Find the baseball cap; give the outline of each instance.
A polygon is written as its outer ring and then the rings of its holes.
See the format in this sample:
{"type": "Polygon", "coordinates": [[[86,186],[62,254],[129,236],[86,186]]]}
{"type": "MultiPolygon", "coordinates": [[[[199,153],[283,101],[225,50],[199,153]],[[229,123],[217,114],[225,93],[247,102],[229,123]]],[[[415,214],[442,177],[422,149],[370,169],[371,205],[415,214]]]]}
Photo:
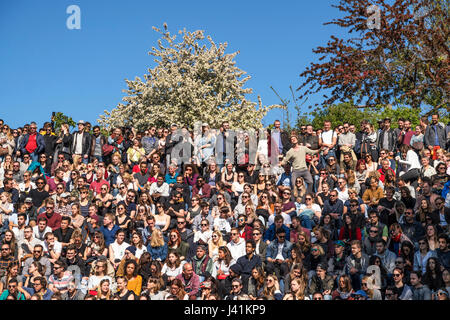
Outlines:
{"type": "Polygon", "coordinates": [[[205,122],[203,124],[202,122],[202,127],[209,127],[209,124],[205,122]]]}
{"type": "Polygon", "coordinates": [[[32,202],[32,198],[28,197],[27,197],[24,202],[26,203],[27,202],[32,202]]]}
{"type": "Polygon", "coordinates": [[[365,291],[361,290],[359,290],[352,294],[352,297],[360,295],[358,296],[362,296],[366,298],[368,297],[365,291]]]}
{"type": "Polygon", "coordinates": [[[85,125],[85,121],[83,120],[79,120],[77,124],[81,124],[85,125]]]}

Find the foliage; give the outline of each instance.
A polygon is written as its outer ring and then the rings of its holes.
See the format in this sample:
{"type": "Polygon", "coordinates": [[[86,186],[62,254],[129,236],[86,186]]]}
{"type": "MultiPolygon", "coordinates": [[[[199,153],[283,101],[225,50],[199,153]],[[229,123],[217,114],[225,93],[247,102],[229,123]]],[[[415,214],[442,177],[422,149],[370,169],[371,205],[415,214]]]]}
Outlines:
{"type": "Polygon", "coordinates": [[[298,90],[301,91],[300,98],[325,90],[331,91],[331,96],[324,95],[323,105],[331,105],[340,102],[354,101],[358,105],[362,104],[376,109],[378,105],[386,105],[392,103],[396,105],[408,105],[414,108],[419,108],[423,105],[433,106],[427,115],[436,110],[449,110],[448,94],[450,87],[448,79],[450,54],[449,49],[449,0],[404,0],[400,1],[380,0],[340,0],[338,5],[332,5],[346,15],[342,18],[333,20],[324,24],[333,24],[345,29],[350,35],[347,40],[332,35],[326,46],[320,46],[312,51],[320,56],[317,62],[313,62],[299,76],[304,79],[298,90]],[[372,5],[376,5],[380,10],[381,16],[379,28],[368,28],[368,21],[373,14],[367,9],[372,5]]]}
{"type": "Polygon", "coordinates": [[[70,126],[68,127],[74,127],[76,126],[76,122],[70,117],[61,112],[56,112],[54,116],[53,115],[52,120],[54,124],[54,130],[57,132],[59,132],[60,128],[61,128],[62,124],[66,123],[70,126]]]}
{"type": "MultiPolygon", "coordinates": [[[[325,106],[321,109],[317,109],[307,114],[298,113],[296,125],[298,131],[301,125],[312,124],[315,129],[323,127],[324,120],[330,120],[333,128],[347,122],[356,125],[357,129],[359,128],[359,124],[363,119],[370,121],[377,128],[377,121],[386,118],[391,118],[391,128],[397,128],[397,119],[401,118],[410,120],[413,127],[419,124],[421,115],[419,108],[412,108],[405,106],[392,107],[391,105],[383,106],[379,105],[372,108],[359,108],[351,103],[343,103],[335,105],[325,106]]],[[[440,121],[446,124],[450,121],[449,115],[444,112],[440,112],[440,121]]]]}
{"type": "Polygon", "coordinates": [[[247,100],[246,95],[252,93],[252,89],[243,87],[251,76],[244,77],[245,72],[236,67],[233,60],[239,52],[225,54],[227,43],[217,45],[209,35],[205,38],[204,31],[187,32],[186,29],[178,32],[182,37],[182,41],[175,42],[177,36],[169,34],[166,23],[163,30],[153,28],[162,35],[157,48],[153,47],[149,54],[155,58],[156,66],[152,69],[148,69],[148,74],[144,75],[144,81],[137,77],[133,80],[126,80],[128,89],[123,91],[128,95],[123,98],[124,103],[120,103],[115,109],[100,116],[99,123],[106,128],[117,126],[133,126],[140,130],[152,125],[163,126],[169,126],[173,123],[191,128],[197,121],[206,122],[212,127],[218,128],[224,120],[230,121],[230,127],[239,127],[243,129],[262,127],[262,119],[270,109],[278,106],[263,106],[258,95],[258,108],[256,108],[257,103],[247,100]]]}

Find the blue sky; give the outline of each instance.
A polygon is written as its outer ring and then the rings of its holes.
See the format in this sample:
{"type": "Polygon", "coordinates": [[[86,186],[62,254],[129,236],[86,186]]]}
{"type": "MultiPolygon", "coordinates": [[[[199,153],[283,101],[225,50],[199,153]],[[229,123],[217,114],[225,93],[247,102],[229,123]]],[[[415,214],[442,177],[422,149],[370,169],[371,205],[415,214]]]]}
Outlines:
{"type": "MultiPolygon", "coordinates": [[[[1,0],[0,5],[0,39],[2,46],[0,53],[0,117],[15,128],[33,120],[40,125],[49,119],[52,111],[60,111],[72,117],[76,121],[81,119],[95,123],[104,110],[111,110],[121,101],[126,84],[124,80],[142,75],[155,64],[148,53],[156,43],[159,34],[152,30],[152,26],[161,27],[166,21],[172,34],[183,28],[192,31],[201,29],[217,43],[228,42],[228,53],[241,51],[236,58],[237,66],[253,77],[247,84],[255,93],[250,99],[256,101],[256,94],[260,95],[264,105],[278,104],[279,100],[269,86],[274,87],[283,98],[291,100],[290,84],[295,90],[300,84],[299,74],[316,57],[311,50],[319,45],[325,45],[332,34],[342,36],[343,31],[334,26],[322,24],[339,16],[340,12],[331,6],[335,1],[278,1],[274,2],[248,1],[183,1],[175,0],[168,2],[145,0],[112,1],[98,0],[1,0]],[[81,10],[81,30],[70,30],[65,26],[69,15],[65,12],[69,5],[78,5],[81,10]]],[[[272,110],[263,121],[266,126],[278,118],[283,118],[282,110],[272,110]]],[[[302,111],[308,112],[306,105],[320,101],[321,95],[310,96],[302,111]]],[[[295,123],[296,113],[291,102],[291,124],[295,123]]]]}

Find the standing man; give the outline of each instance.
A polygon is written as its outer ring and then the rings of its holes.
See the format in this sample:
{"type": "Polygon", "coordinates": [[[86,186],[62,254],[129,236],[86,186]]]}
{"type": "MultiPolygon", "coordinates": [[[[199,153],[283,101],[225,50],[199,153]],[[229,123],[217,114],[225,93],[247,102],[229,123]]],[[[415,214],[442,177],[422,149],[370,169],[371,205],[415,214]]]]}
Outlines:
{"type": "Polygon", "coordinates": [[[292,177],[292,181],[296,181],[297,177],[303,177],[307,185],[308,192],[312,192],[313,180],[310,172],[306,164],[306,154],[316,154],[320,151],[316,150],[312,150],[304,146],[300,146],[297,135],[291,134],[291,140],[292,146],[281,163],[281,166],[284,166],[287,162],[292,161],[292,170],[293,168],[292,177]]]}
{"type": "Polygon", "coordinates": [[[271,140],[273,144],[274,142],[276,147],[277,145],[279,154],[287,155],[286,154],[291,146],[287,132],[281,129],[281,123],[279,120],[275,120],[274,123],[274,128],[271,132],[271,140]]]}
{"type": "Polygon", "coordinates": [[[404,145],[410,145],[410,141],[413,135],[414,135],[414,131],[411,128],[411,124],[410,120],[406,119],[404,122],[403,129],[398,137],[398,140],[399,146],[404,145]]]}
{"type": "Polygon", "coordinates": [[[306,127],[306,131],[304,135],[303,134],[300,143],[305,146],[311,149],[312,150],[318,150],[319,148],[319,138],[317,135],[313,135],[313,126],[310,124],[309,123],[306,127]]]}
{"type": "Polygon", "coordinates": [[[32,122],[29,127],[29,133],[25,135],[23,139],[21,140],[21,144],[17,156],[22,156],[28,153],[33,161],[37,162],[40,154],[44,151],[45,145],[44,139],[42,135],[37,132],[37,124],[34,122],[32,122]]]}
{"type": "Polygon", "coordinates": [[[432,114],[432,122],[427,127],[425,131],[424,138],[424,146],[429,149],[432,153],[433,160],[437,159],[436,149],[437,150],[441,148],[445,149],[446,145],[446,139],[445,128],[439,121],[439,114],[432,114]]]}
{"type": "Polygon", "coordinates": [[[83,163],[87,164],[89,161],[89,156],[91,152],[91,138],[89,133],[85,131],[85,122],[82,120],[80,120],[77,125],[78,125],[78,131],[74,132],[71,138],[71,151],[74,163],[77,157],[82,157],[83,163]]]}
{"type": "Polygon", "coordinates": [[[326,167],[327,162],[328,158],[332,156],[336,158],[336,153],[335,149],[337,142],[337,137],[334,131],[331,127],[331,121],[325,120],[324,123],[323,130],[319,137],[319,144],[321,151],[321,159],[323,167],[326,167]]]}
{"type": "Polygon", "coordinates": [[[106,138],[100,131],[100,127],[98,126],[94,126],[93,130],[93,134],[91,138],[91,147],[90,154],[91,160],[92,162],[95,158],[96,159],[100,162],[104,162],[103,155],[103,148],[102,150],[103,145],[107,143],[107,139],[106,138]]]}
{"type": "Polygon", "coordinates": [[[390,151],[394,151],[394,150],[396,146],[396,138],[394,130],[391,127],[391,120],[390,118],[386,118],[385,117],[384,122],[383,130],[381,130],[378,141],[378,149],[380,150],[384,149],[390,151]]]}
{"type": "Polygon", "coordinates": [[[155,136],[156,132],[156,127],[152,126],[149,130],[145,130],[145,134],[141,141],[143,148],[144,148],[147,160],[151,160],[151,158],[155,152],[156,153],[158,150],[158,143],[159,139],[155,136]]]}
{"type": "Polygon", "coordinates": [[[343,161],[344,153],[350,152],[353,159],[356,164],[357,159],[356,155],[353,150],[356,144],[356,137],[354,133],[350,132],[349,128],[350,126],[348,122],[344,122],[343,126],[344,132],[339,135],[338,138],[338,144],[340,152],[340,159],[341,169],[343,166],[343,161]]]}

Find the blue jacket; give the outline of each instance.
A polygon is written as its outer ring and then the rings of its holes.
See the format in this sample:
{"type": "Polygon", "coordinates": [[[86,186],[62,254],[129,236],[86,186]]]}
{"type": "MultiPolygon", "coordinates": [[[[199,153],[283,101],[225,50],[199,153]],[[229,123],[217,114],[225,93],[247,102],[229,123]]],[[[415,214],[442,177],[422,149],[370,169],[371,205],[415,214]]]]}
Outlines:
{"type": "MultiPolygon", "coordinates": [[[[266,231],[264,234],[263,239],[265,241],[270,240],[268,241],[273,241],[275,238],[275,223],[273,223],[266,231]]],[[[282,227],[282,228],[286,233],[286,238],[284,239],[290,239],[290,230],[287,226],[283,224],[282,227]]]]}
{"type": "MultiPolygon", "coordinates": [[[[266,259],[269,258],[275,259],[277,255],[278,251],[278,244],[279,244],[277,239],[275,239],[268,245],[266,253],[266,259]]],[[[285,239],[285,244],[282,250],[282,255],[284,259],[287,259],[291,257],[291,255],[292,243],[286,240],[285,239]]]]}
{"type": "Polygon", "coordinates": [[[151,255],[152,259],[155,260],[160,259],[158,260],[163,261],[166,259],[168,252],[168,247],[166,243],[162,246],[158,247],[151,247],[150,244],[147,246],[147,250],[151,255]]]}
{"type": "MultiPolygon", "coordinates": [[[[36,139],[37,149],[33,152],[36,154],[38,154],[44,151],[45,145],[44,139],[42,135],[39,133],[37,133],[36,139]]],[[[19,149],[23,155],[24,154],[28,153],[26,149],[25,148],[28,142],[29,138],[29,134],[26,134],[21,141],[19,148],[19,149]]]]}

